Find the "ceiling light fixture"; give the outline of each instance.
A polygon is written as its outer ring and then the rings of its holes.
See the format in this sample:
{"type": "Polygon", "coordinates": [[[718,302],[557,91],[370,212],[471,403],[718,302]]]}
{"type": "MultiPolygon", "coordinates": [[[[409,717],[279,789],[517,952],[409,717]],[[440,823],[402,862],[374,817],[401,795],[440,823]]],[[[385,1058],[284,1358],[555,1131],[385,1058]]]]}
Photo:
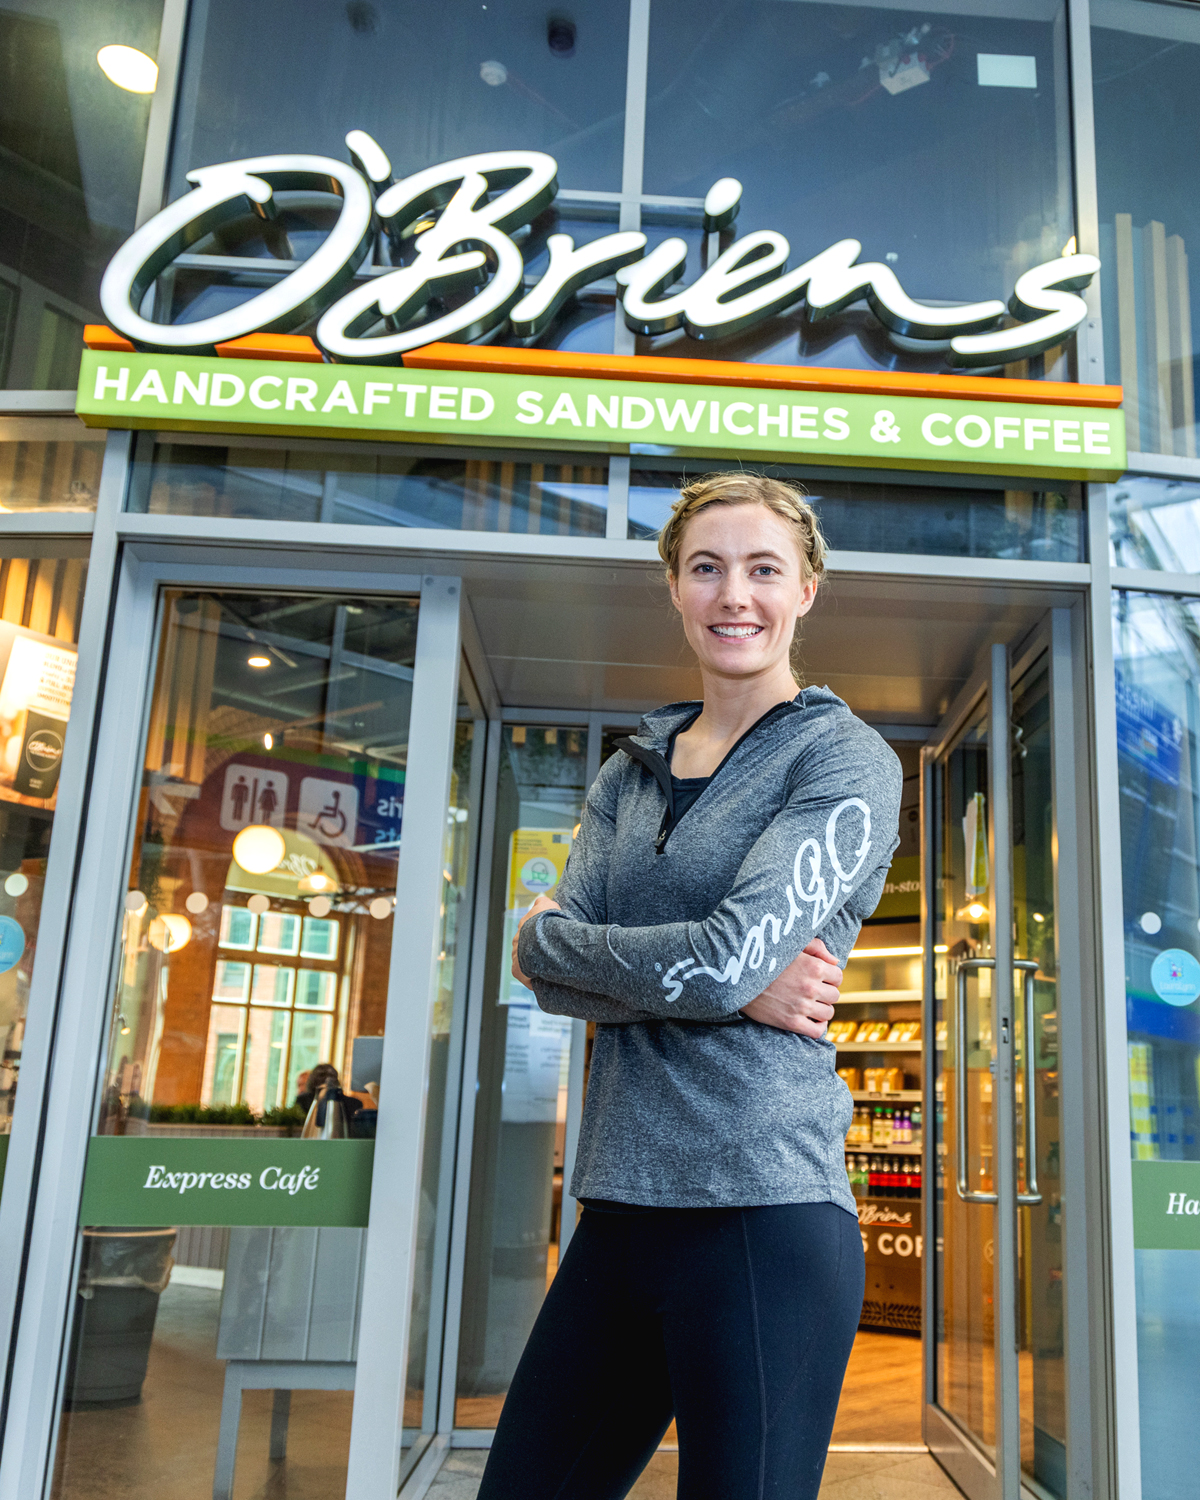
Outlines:
{"type": "Polygon", "coordinates": [[[102,47],[97,54],[97,61],[105,75],[113,84],[130,92],[141,94],[151,94],[155,92],[158,78],[157,64],[146,53],[125,45],[113,44],[102,47]]]}
{"type": "Polygon", "coordinates": [[[286,846],[283,836],[277,829],[265,824],[254,824],[243,828],[233,841],[233,855],[236,862],[249,873],[261,875],[266,874],[277,868],[285,856],[286,846]]]}
{"type": "Polygon", "coordinates": [[[247,662],[252,668],[259,669],[268,668],[271,664],[271,660],[269,656],[258,654],[248,657],[247,662]]]}
{"type": "Polygon", "coordinates": [[[177,951],[187,945],[192,935],[192,925],[188,918],[180,914],[160,914],[151,922],[148,934],[148,940],[153,947],[165,953],[177,951]]]}

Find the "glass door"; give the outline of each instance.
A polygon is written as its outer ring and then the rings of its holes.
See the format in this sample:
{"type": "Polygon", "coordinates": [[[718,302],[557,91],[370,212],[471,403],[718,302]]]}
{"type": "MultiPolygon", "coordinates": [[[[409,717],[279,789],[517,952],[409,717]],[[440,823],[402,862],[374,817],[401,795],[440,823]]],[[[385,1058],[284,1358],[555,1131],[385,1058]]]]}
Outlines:
{"type": "Polygon", "coordinates": [[[1016,1500],[1022,1489],[1061,1500],[1067,1496],[1066,1380],[1062,1217],[1056,828],[1065,811],[1056,787],[1051,682],[1054,665],[1048,630],[1014,663],[1006,646],[993,646],[987,679],[968,708],[925,753],[926,910],[925,922],[927,1026],[932,1039],[927,1080],[934,1102],[927,1168],[934,1228],[930,1316],[926,1330],[926,1441],[971,1500],[1016,1500]]]}

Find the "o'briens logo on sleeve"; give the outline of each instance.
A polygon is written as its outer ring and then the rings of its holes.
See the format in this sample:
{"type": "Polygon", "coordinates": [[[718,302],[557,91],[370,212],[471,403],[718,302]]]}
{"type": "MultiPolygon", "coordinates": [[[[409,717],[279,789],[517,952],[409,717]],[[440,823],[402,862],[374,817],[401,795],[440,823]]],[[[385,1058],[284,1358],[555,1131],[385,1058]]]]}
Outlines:
{"type": "MultiPolygon", "coordinates": [[[[173,1191],[183,1194],[193,1190],[244,1191],[251,1188],[254,1178],[251,1172],[171,1171],[164,1165],[155,1164],[150,1167],[143,1188],[173,1191]]],[[[320,1168],[306,1164],[298,1170],[289,1172],[277,1165],[266,1166],[257,1176],[257,1187],[270,1191],[280,1191],[293,1196],[302,1190],[315,1190],[319,1184],[320,1168]]]]}

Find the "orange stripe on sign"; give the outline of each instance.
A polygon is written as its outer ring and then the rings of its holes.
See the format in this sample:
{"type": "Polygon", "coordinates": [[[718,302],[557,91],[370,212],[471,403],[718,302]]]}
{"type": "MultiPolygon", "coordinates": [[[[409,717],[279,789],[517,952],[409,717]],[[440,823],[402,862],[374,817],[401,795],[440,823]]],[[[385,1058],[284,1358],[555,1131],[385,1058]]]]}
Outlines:
{"type": "Polygon", "coordinates": [[[590,354],[551,350],[435,343],[404,354],[405,367],[529,375],[587,377],[692,384],[769,388],[986,401],[1021,402],[1116,408],[1122,404],[1123,387],[990,377],[847,370],[663,357],[590,354]]]}
{"type": "Polygon", "coordinates": [[[313,340],[306,336],[298,336],[258,333],[215,345],[217,354],[224,357],[250,359],[272,359],[297,362],[323,362],[323,355],[313,340]]]}
{"type": "Polygon", "coordinates": [[[134,344],[105,325],[85,324],[83,338],[84,345],[90,349],[111,352],[134,352],[134,344]]]}

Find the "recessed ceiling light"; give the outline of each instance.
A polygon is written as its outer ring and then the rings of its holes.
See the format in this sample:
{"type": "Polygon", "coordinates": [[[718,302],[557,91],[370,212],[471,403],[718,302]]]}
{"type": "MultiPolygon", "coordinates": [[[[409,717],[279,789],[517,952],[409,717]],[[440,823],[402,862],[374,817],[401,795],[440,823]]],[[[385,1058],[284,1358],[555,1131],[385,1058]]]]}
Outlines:
{"type": "Polygon", "coordinates": [[[97,60],[102,70],[111,82],[128,91],[141,94],[150,94],[155,91],[158,77],[157,65],[149,56],[137,49],[128,46],[115,44],[102,47],[97,54],[97,60]]]}
{"type": "Polygon", "coordinates": [[[253,655],[248,658],[248,665],[259,670],[271,666],[271,660],[269,656],[261,655],[253,655]]]}

